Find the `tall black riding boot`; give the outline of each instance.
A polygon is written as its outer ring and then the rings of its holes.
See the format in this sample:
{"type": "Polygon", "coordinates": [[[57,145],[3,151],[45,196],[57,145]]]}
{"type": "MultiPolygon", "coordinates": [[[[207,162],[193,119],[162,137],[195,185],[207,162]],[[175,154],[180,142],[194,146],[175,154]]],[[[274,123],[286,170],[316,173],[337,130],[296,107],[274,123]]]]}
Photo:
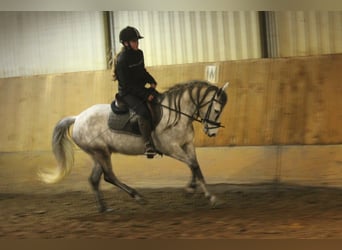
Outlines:
{"type": "Polygon", "coordinates": [[[143,117],[139,116],[138,118],[138,122],[141,134],[144,141],[145,147],[145,153],[144,153],[147,157],[148,158],[153,158],[156,154],[154,147],[151,141],[151,126],[150,121],[149,121],[143,117]]]}

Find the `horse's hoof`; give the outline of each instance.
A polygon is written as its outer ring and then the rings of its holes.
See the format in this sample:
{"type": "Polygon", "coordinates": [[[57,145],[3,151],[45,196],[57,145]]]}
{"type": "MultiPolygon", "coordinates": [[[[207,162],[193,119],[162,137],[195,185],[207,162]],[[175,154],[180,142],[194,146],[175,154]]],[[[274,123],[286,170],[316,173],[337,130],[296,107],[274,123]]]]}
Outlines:
{"type": "Polygon", "coordinates": [[[187,194],[194,194],[196,192],[196,188],[191,187],[187,187],[184,189],[187,194]]]}
{"type": "Polygon", "coordinates": [[[211,208],[217,208],[218,202],[217,198],[215,196],[211,196],[210,198],[210,202],[211,208]]]}
{"type": "Polygon", "coordinates": [[[114,211],[114,209],[105,207],[102,207],[98,209],[99,213],[103,213],[110,212],[114,211]]]}
{"type": "Polygon", "coordinates": [[[146,205],[147,203],[147,202],[142,196],[138,195],[137,194],[134,198],[137,203],[141,205],[146,205]]]}
{"type": "Polygon", "coordinates": [[[224,202],[221,201],[214,196],[213,195],[210,199],[211,208],[214,209],[219,209],[224,207],[224,202]]]}

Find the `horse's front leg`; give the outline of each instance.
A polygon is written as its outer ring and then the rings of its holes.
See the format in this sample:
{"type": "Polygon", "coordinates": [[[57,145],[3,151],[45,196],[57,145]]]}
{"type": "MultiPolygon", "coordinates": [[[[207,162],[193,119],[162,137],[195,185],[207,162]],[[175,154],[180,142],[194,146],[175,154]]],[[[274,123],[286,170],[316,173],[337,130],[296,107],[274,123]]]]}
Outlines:
{"type": "Polygon", "coordinates": [[[195,192],[195,191],[197,187],[197,183],[199,183],[205,195],[205,197],[209,199],[212,206],[216,206],[217,200],[217,198],[208,191],[205,180],[196,157],[195,147],[194,147],[193,143],[189,143],[181,147],[175,147],[173,151],[173,157],[181,161],[186,163],[189,167],[191,171],[192,174],[191,179],[187,187],[186,186],[186,191],[191,193],[195,192]]]}
{"type": "MultiPolygon", "coordinates": [[[[190,194],[194,194],[195,193],[197,188],[197,184],[196,177],[194,171],[191,171],[192,175],[190,181],[186,187],[185,186],[185,191],[190,194]]],[[[191,167],[190,169],[192,170],[191,167]]]]}
{"type": "Polygon", "coordinates": [[[208,191],[205,180],[199,165],[198,166],[198,162],[197,164],[193,165],[190,166],[191,169],[194,176],[195,176],[199,183],[204,193],[206,198],[208,198],[210,202],[212,207],[215,207],[217,204],[217,200],[216,196],[213,195],[208,191]]]}
{"type": "Polygon", "coordinates": [[[187,193],[191,194],[195,193],[198,186],[197,184],[197,180],[195,168],[191,166],[199,165],[198,164],[198,163],[195,150],[193,143],[189,143],[182,147],[183,148],[178,148],[178,150],[173,151],[175,152],[179,151],[178,152],[177,154],[179,158],[176,158],[179,160],[186,163],[189,167],[191,171],[191,177],[189,182],[185,189],[187,193]],[[184,158],[184,159],[181,158],[185,157],[184,158]]]}

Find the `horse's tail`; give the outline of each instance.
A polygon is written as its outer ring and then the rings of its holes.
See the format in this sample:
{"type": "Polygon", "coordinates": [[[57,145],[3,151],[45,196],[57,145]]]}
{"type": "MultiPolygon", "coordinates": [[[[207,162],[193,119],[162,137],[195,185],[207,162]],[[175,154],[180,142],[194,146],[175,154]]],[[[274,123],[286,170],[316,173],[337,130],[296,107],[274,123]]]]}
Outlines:
{"type": "Polygon", "coordinates": [[[76,116],[72,117],[68,117],[64,118],[58,122],[54,129],[52,139],[52,146],[53,152],[58,164],[58,167],[54,169],[47,172],[38,172],[39,177],[43,182],[48,183],[56,183],[60,181],[71,172],[71,169],[74,163],[74,159],[73,144],[69,133],[69,129],[71,125],[76,121],[76,116]]]}

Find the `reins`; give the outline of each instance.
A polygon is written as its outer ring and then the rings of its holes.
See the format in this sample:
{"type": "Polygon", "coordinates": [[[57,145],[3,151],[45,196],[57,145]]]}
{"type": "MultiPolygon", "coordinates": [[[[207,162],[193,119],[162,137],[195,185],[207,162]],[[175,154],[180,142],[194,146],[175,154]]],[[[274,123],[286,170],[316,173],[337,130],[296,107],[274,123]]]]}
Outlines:
{"type": "MultiPolygon", "coordinates": [[[[200,122],[201,124],[202,120],[203,119],[199,119],[194,116],[195,115],[190,115],[185,113],[181,111],[170,107],[161,103],[156,103],[156,104],[161,106],[162,107],[167,108],[169,110],[173,111],[177,113],[185,116],[193,120],[194,121],[200,122]]],[[[194,114],[199,111],[197,110],[195,110],[194,114]]]]}

